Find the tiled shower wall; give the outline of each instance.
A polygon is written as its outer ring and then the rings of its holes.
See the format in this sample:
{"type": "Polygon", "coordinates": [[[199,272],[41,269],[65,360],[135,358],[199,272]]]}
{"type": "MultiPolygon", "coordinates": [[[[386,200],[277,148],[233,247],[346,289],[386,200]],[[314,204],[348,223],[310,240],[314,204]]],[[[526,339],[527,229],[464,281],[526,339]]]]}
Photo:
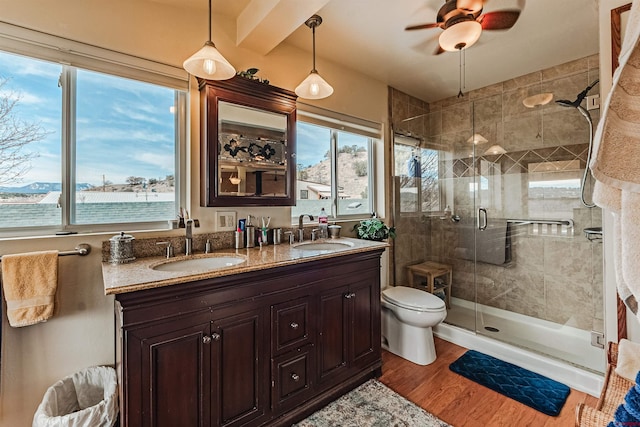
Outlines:
{"type": "MultiPolygon", "coordinates": [[[[406,266],[426,260],[434,260],[453,265],[452,296],[464,299],[587,330],[597,327],[603,318],[602,289],[602,244],[586,240],[582,229],[602,225],[600,208],[588,209],[580,205],[578,189],[550,190],[534,183],[560,179],[580,179],[586,164],[589,130],[587,120],[575,109],[558,106],[555,102],[531,109],[524,106],[522,100],[531,95],[551,91],[555,100],[566,99],[573,101],[582,90],[599,77],[598,56],[594,55],[467,93],[461,98],[453,97],[429,104],[390,88],[391,116],[395,131],[421,139],[423,147],[439,149],[441,153],[439,176],[442,206],[448,205],[463,219],[458,223],[441,219],[439,213],[395,213],[396,238],[394,242],[396,284],[406,283],[406,266]],[[512,262],[499,265],[475,263],[457,257],[462,232],[473,232],[470,223],[478,206],[486,207],[489,216],[499,222],[508,219],[572,219],[575,227],[512,225],[512,262]],[[489,141],[475,147],[475,162],[472,157],[474,146],[467,141],[473,133],[479,133],[489,141]],[[501,155],[483,154],[492,145],[499,145],[507,151],[501,155]],[[475,270],[477,288],[473,283],[475,270]]],[[[599,115],[599,109],[589,111],[596,126],[599,115]]],[[[597,85],[590,94],[599,93],[597,85]]]]}

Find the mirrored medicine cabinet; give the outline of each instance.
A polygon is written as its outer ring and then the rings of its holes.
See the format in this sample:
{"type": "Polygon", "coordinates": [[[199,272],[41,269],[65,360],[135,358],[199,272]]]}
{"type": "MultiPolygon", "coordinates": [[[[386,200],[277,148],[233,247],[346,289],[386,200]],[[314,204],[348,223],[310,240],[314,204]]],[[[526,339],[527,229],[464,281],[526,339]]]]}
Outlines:
{"type": "Polygon", "coordinates": [[[201,206],[290,206],[295,204],[295,179],[296,99],[295,93],[258,81],[237,76],[229,80],[221,81],[201,80],[199,87],[201,96],[201,202],[201,206]]]}

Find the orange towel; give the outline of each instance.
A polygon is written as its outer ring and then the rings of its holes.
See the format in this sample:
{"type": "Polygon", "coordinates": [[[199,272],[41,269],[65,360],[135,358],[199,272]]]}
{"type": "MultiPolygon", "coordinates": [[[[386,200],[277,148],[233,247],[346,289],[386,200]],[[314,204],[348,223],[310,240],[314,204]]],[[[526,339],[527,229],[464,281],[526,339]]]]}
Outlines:
{"type": "Polygon", "coordinates": [[[57,285],[58,251],[44,251],[20,254],[3,255],[0,263],[2,267],[2,282],[4,295],[7,303],[7,316],[12,327],[22,327],[45,321],[52,317],[54,310],[54,301],[57,285]]]}

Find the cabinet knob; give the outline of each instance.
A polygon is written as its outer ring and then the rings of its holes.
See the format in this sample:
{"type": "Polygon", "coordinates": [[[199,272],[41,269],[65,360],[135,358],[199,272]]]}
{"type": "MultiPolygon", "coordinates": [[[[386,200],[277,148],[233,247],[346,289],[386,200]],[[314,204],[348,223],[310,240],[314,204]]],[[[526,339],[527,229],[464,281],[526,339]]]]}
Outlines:
{"type": "Polygon", "coordinates": [[[290,376],[291,379],[295,382],[299,381],[300,377],[298,374],[294,373],[293,372],[290,376]]]}
{"type": "Polygon", "coordinates": [[[205,335],[204,337],[203,335],[202,342],[205,344],[210,343],[212,339],[211,337],[205,335]]]}
{"type": "Polygon", "coordinates": [[[216,341],[219,341],[221,337],[222,336],[218,333],[216,333],[214,332],[211,336],[212,339],[216,341]]]}
{"type": "Polygon", "coordinates": [[[299,324],[295,322],[291,322],[290,325],[291,328],[295,330],[299,328],[299,324]]]}
{"type": "Polygon", "coordinates": [[[350,299],[356,296],[357,295],[353,292],[349,292],[351,293],[347,293],[343,296],[347,299],[350,299]]]}

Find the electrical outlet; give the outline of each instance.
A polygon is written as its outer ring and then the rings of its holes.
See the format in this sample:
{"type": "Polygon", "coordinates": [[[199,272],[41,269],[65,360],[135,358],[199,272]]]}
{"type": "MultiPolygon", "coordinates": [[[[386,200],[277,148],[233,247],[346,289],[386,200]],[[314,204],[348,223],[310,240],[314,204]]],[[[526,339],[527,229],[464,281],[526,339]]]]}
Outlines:
{"type": "Polygon", "coordinates": [[[217,212],[216,231],[234,231],[237,229],[236,218],[236,212],[217,212]]]}

